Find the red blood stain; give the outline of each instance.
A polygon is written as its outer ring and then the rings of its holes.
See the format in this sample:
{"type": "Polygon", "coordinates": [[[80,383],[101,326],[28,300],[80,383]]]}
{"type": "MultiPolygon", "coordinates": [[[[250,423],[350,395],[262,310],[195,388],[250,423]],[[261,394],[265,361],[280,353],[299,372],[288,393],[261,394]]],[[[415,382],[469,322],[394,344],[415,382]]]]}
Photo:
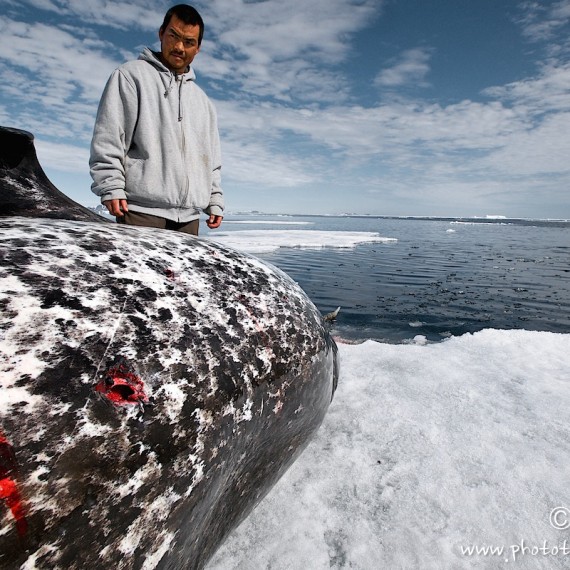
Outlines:
{"type": "Polygon", "coordinates": [[[126,360],[121,359],[110,367],[105,376],[95,387],[97,391],[105,395],[108,399],[117,404],[138,404],[148,402],[148,397],[145,392],[145,387],[143,382],[135,373],[131,371],[126,360]]]}
{"type": "Polygon", "coordinates": [[[21,537],[25,535],[28,527],[25,515],[25,511],[22,499],[15,478],[17,467],[15,453],[13,448],[4,435],[0,430],[0,499],[4,500],[7,506],[10,510],[15,520],[18,533],[21,537]]]}
{"type": "Polygon", "coordinates": [[[167,267],[164,271],[165,274],[168,279],[174,280],[176,276],[174,271],[172,269],[168,268],[167,267]]]}

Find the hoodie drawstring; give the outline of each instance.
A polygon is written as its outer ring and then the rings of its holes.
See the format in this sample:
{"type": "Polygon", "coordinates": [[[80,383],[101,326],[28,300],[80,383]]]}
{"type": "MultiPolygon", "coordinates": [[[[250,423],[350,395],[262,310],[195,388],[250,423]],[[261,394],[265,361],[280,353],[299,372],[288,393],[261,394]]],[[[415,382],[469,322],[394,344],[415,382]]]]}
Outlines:
{"type": "Polygon", "coordinates": [[[182,85],[185,78],[182,76],[179,82],[178,76],[179,77],[177,73],[173,74],[171,72],[170,77],[169,84],[164,93],[164,97],[167,98],[172,90],[173,88],[173,80],[179,83],[179,91],[178,96],[179,94],[178,109],[178,122],[182,121],[181,100],[182,85]]]}
{"type": "MultiPolygon", "coordinates": [[[[180,80],[179,91],[178,119],[179,122],[182,121],[181,101],[182,101],[182,85],[184,81],[184,77],[183,76],[180,80]]],[[[178,77],[177,75],[177,79],[178,81],[178,77]]]]}
{"type": "Polygon", "coordinates": [[[164,97],[167,98],[169,94],[172,89],[173,74],[169,74],[169,76],[170,78],[168,87],[166,88],[164,93],[164,97]]]}

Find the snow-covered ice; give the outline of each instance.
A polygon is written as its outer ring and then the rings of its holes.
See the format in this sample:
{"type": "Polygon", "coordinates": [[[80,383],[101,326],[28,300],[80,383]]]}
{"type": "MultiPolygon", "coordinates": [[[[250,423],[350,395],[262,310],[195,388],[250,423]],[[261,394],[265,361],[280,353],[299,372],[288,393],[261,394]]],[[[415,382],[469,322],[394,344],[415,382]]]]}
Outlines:
{"type": "Polygon", "coordinates": [[[352,248],[358,244],[374,242],[385,243],[398,241],[394,238],[383,237],[374,232],[352,231],[293,230],[252,230],[222,231],[209,234],[211,240],[221,244],[230,246],[251,253],[257,253],[270,252],[283,247],[313,249],[318,249],[326,247],[333,248],[352,248]]]}

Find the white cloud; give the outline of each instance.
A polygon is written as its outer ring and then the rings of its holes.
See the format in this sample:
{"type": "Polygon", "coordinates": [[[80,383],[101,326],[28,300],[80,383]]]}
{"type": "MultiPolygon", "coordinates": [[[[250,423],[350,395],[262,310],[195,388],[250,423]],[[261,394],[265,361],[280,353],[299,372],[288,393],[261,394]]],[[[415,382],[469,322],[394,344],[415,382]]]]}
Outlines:
{"type": "Polygon", "coordinates": [[[204,5],[203,9],[205,20],[212,28],[221,47],[232,47],[238,59],[242,57],[251,60],[261,62],[293,59],[301,56],[327,63],[342,61],[347,55],[350,35],[367,26],[370,19],[381,6],[380,0],[364,0],[357,2],[349,0],[291,0],[287,2],[271,2],[245,3],[234,0],[218,0],[204,5]]]}
{"type": "MultiPolygon", "coordinates": [[[[293,164],[301,184],[326,185],[333,176],[335,184],[371,191],[380,197],[384,206],[404,200],[420,214],[430,212],[430,204],[441,204],[440,214],[453,215],[459,212],[482,215],[494,209],[513,215],[524,215],[526,205],[563,204],[567,201],[567,180],[570,173],[570,140],[567,135],[570,130],[570,90],[567,86],[567,66],[550,63],[537,77],[488,90],[489,102],[466,101],[446,106],[418,101],[396,102],[371,107],[340,105],[300,109],[279,104],[249,105],[236,101],[218,104],[227,139],[231,140],[230,156],[241,143],[247,147],[255,141],[264,148],[281,150],[259,155],[271,159],[269,172],[293,164]],[[304,139],[313,142],[310,160],[301,160],[304,139]],[[291,135],[302,141],[296,145],[286,145],[285,140],[291,135]],[[313,180],[301,180],[304,172],[313,180]]],[[[246,152],[240,155],[240,171],[229,164],[229,176],[246,177],[257,155],[246,152]]],[[[272,184],[269,179],[259,187],[279,185],[278,175],[272,184]]]]}
{"type": "Polygon", "coordinates": [[[420,86],[424,87],[429,85],[425,79],[430,70],[429,61],[432,54],[432,50],[428,48],[414,48],[403,52],[394,62],[392,66],[381,71],[374,80],[374,84],[379,87],[386,87],[391,88],[409,85],[420,86]]]}
{"type": "MultiPolygon", "coordinates": [[[[387,157],[391,160],[405,148],[436,152],[454,152],[466,150],[488,150],[500,147],[507,136],[525,129],[526,125],[513,111],[495,102],[487,104],[466,101],[446,107],[416,102],[387,104],[375,107],[347,106],[337,106],[320,109],[306,109],[286,108],[276,105],[267,105],[248,108],[240,104],[241,113],[248,126],[247,132],[238,124],[241,138],[260,135],[269,127],[274,134],[291,132],[297,135],[306,137],[324,148],[342,154],[344,159],[387,157]]],[[[222,122],[227,126],[234,121],[225,115],[222,122]]],[[[240,113],[236,110],[233,116],[234,120],[240,113]]]]}
{"type": "Polygon", "coordinates": [[[570,0],[559,0],[545,3],[530,1],[522,4],[522,16],[518,22],[521,26],[523,34],[526,38],[544,50],[548,56],[558,58],[563,57],[567,58],[570,53],[570,0]]]}
{"type": "Polygon", "coordinates": [[[165,7],[157,6],[157,2],[152,0],[117,1],[109,0],[22,0],[19,4],[65,16],[70,16],[76,21],[81,21],[91,25],[100,25],[113,27],[126,30],[139,29],[153,30],[158,28],[157,22],[162,23],[162,19],[169,6],[162,2],[165,7]]]}
{"type": "Polygon", "coordinates": [[[309,109],[301,109],[273,104],[251,107],[239,104],[232,116],[224,116],[223,122],[228,129],[236,125],[236,136],[244,138],[290,133],[308,138],[322,149],[328,149],[344,166],[357,165],[372,160],[411,170],[419,163],[424,170],[424,162],[442,165],[454,165],[453,170],[462,177],[469,170],[482,176],[512,174],[554,175],[570,171],[570,146],[568,118],[570,111],[570,64],[557,66],[551,63],[536,77],[488,90],[487,94],[495,96],[488,102],[465,101],[451,105],[427,104],[420,101],[392,103],[370,107],[341,105],[309,109]]]}
{"type": "Polygon", "coordinates": [[[546,112],[565,111],[570,110],[570,63],[551,60],[541,68],[540,73],[536,76],[502,86],[490,88],[485,91],[488,96],[509,102],[515,107],[523,108],[527,111],[537,114],[546,112]]]}
{"type": "Polygon", "coordinates": [[[510,138],[502,147],[488,157],[484,162],[495,171],[512,178],[543,175],[570,174],[570,139],[568,135],[570,131],[570,112],[547,116],[534,128],[523,133],[518,133],[510,138]]]}
{"type": "Polygon", "coordinates": [[[35,143],[40,164],[52,166],[56,164],[58,169],[68,173],[85,174],[88,167],[89,155],[89,148],[81,147],[74,145],[55,143],[40,138],[36,138],[35,143]]]}
{"type": "Polygon", "coordinates": [[[8,117],[2,119],[39,135],[76,141],[84,144],[90,137],[98,101],[105,83],[110,73],[120,62],[112,56],[118,52],[108,43],[85,36],[79,32],[75,35],[54,26],[38,22],[27,23],[0,17],[0,69],[3,79],[0,85],[0,93],[7,101],[6,110],[8,117]]]}
{"type": "Polygon", "coordinates": [[[369,25],[372,19],[379,11],[383,2],[379,0],[361,0],[357,2],[349,0],[290,0],[286,2],[265,2],[245,3],[235,0],[219,0],[199,6],[206,22],[206,38],[210,26],[215,37],[215,43],[208,46],[213,56],[228,63],[225,69],[220,66],[205,73],[214,73],[213,77],[239,85],[240,91],[279,99],[332,100],[345,80],[341,75],[323,71],[323,66],[337,64],[346,60],[351,52],[351,36],[369,25]]]}
{"type": "Polygon", "coordinates": [[[271,149],[264,141],[256,143],[227,138],[223,142],[224,158],[224,172],[230,173],[232,181],[262,189],[275,187],[282,188],[289,188],[303,186],[315,182],[315,176],[312,176],[309,161],[289,155],[285,152],[271,149]]]}
{"type": "Polygon", "coordinates": [[[80,88],[79,96],[86,98],[97,98],[99,94],[93,93],[93,89],[99,89],[118,62],[105,55],[104,51],[115,53],[112,44],[100,41],[94,43],[91,38],[84,38],[79,34],[74,35],[57,27],[37,22],[29,23],[0,17],[0,58],[17,70],[26,70],[27,74],[32,73],[32,79],[37,79],[42,82],[49,82],[51,87],[60,88],[70,88],[74,85],[80,88]],[[46,49],[46,38],[49,38],[49,49],[46,49]]]}

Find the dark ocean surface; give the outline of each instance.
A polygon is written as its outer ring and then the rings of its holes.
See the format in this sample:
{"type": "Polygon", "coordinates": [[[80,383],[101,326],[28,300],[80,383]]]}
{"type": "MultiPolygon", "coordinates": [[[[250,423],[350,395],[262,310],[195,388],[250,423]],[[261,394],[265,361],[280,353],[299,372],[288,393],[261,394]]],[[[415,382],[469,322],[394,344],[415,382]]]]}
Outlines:
{"type": "MultiPolygon", "coordinates": [[[[488,328],[537,330],[570,333],[570,221],[457,219],[378,218],[374,217],[244,216],[226,217],[225,231],[237,231],[246,229],[287,231],[289,229],[374,232],[383,237],[396,238],[398,242],[360,244],[351,249],[328,247],[317,249],[281,248],[275,251],[256,255],[282,269],[298,282],[323,314],[342,307],[332,332],[348,341],[370,339],[393,343],[410,341],[419,334],[432,341],[488,328]],[[302,226],[273,224],[282,221],[299,222],[302,226]],[[231,224],[232,221],[255,222],[255,225],[231,224]]],[[[335,234],[331,234],[331,247],[335,234]]]]}

